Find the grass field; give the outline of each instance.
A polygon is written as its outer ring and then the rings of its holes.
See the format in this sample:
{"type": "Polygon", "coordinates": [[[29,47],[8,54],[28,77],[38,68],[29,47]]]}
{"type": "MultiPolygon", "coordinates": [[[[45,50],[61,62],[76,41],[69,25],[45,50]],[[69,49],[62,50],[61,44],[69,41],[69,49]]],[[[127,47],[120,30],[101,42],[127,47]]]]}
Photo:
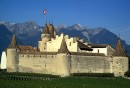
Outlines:
{"type": "Polygon", "coordinates": [[[10,74],[6,75],[2,74],[1,76],[0,74],[0,88],[130,88],[130,80],[122,78],[113,78],[115,77],[107,78],[97,78],[95,77],[96,78],[88,77],[65,77],[67,78],[53,77],[37,76],[35,77],[31,75],[32,76],[20,75],[8,75],[10,74]]]}

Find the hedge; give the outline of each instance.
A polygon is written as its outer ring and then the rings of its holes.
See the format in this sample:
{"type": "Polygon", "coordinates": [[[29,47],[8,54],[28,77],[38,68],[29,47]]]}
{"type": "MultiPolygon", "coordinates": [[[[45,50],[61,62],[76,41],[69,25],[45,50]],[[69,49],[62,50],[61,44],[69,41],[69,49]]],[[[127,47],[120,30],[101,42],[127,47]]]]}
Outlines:
{"type": "Polygon", "coordinates": [[[74,73],[70,75],[72,76],[76,76],[83,77],[81,76],[92,77],[114,77],[114,74],[112,73],[74,73]]]}
{"type": "Polygon", "coordinates": [[[130,68],[125,74],[125,76],[130,77],[130,68]]]}
{"type": "Polygon", "coordinates": [[[26,73],[14,72],[0,72],[0,75],[8,75],[21,76],[29,76],[38,77],[42,77],[55,78],[60,77],[57,75],[45,74],[32,73],[26,73]]]}

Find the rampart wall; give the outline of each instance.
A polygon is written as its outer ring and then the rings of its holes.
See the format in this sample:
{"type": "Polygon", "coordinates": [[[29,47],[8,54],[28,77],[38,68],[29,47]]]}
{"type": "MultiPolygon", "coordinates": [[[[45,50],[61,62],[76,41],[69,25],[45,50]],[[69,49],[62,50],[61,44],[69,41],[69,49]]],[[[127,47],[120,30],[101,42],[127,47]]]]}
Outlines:
{"type": "Polygon", "coordinates": [[[41,73],[50,74],[52,69],[53,69],[54,65],[53,67],[53,63],[56,57],[56,55],[42,55],[28,54],[20,54],[19,57],[19,72],[26,72],[33,73],[31,72],[36,73],[41,73]],[[51,70],[48,70],[49,69],[51,70]]]}
{"type": "Polygon", "coordinates": [[[109,73],[110,71],[110,58],[103,56],[82,56],[72,55],[71,58],[71,73],[109,73]]]}
{"type": "Polygon", "coordinates": [[[18,66],[18,72],[36,73],[50,74],[64,76],[68,76],[72,73],[114,73],[115,76],[123,76],[124,74],[128,69],[128,58],[126,57],[116,57],[98,56],[91,56],[91,53],[90,56],[80,55],[74,55],[53,53],[54,54],[19,54],[19,57],[18,62],[16,66],[18,66]]]}

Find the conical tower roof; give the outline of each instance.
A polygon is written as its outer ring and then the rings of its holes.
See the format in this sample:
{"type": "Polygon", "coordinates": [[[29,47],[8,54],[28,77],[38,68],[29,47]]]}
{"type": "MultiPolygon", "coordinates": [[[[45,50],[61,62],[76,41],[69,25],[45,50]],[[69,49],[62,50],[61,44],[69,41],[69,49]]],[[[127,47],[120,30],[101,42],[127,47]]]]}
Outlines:
{"type": "Polygon", "coordinates": [[[8,48],[18,48],[18,47],[15,34],[14,33],[10,44],[8,48]]]}
{"type": "Polygon", "coordinates": [[[62,42],[60,48],[58,51],[58,53],[70,53],[68,49],[64,38],[63,37],[62,42]]]}
{"type": "Polygon", "coordinates": [[[47,23],[46,23],[44,27],[43,34],[49,34],[49,29],[47,23]]]}
{"type": "Polygon", "coordinates": [[[51,36],[51,38],[54,38],[54,28],[53,24],[50,24],[49,27],[49,32],[51,36]]]}
{"type": "Polygon", "coordinates": [[[121,56],[126,57],[126,55],[122,46],[120,38],[118,38],[117,44],[115,49],[115,53],[114,51],[113,56],[121,56]]]}

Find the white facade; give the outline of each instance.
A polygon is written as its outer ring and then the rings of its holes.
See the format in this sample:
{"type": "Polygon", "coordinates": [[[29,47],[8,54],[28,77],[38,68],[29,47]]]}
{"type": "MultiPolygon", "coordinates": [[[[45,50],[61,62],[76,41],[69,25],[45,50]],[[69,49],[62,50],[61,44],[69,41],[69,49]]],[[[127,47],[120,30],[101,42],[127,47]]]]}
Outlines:
{"type": "Polygon", "coordinates": [[[105,53],[103,54],[107,55],[107,47],[105,48],[91,48],[93,49],[92,53],[105,53]]]}
{"type": "Polygon", "coordinates": [[[45,38],[42,38],[42,41],[39,41],[39,48],[43,50],[44,52],[44,48],[46,52],[58,52],[58,49],[60,49],[61,43],[63,38],[65,38],[65,39],[67,46],[68,50],[71,52],[77,52],[78,50],[78,44],[76,38],[70,37],[70,39],[68,35],[64,36],[64,34],[61,34],[59,37],[57,34],[55,39],[53,38],[52,37],[50,41],[45,41],[45,38]],[[42,45],[43,43],[44,45],[45,46],[42,45]]]}
{"type": "MultiPolygon", "coordinates": [[[[109,45],[106,45],[106,47],[102,47],[98,48],[100,47],[95,48],[97,47],[91,48],[93,49],[92,53],[103,53],[107,56],[111,56],[115,50],[109,45]]],[[[100,45],[102,45],[101,43],[100,45]]]]}
{"type": "Polygon", "coordinates": [[[2,52],[1,61],[1,69],[6,69],[6,63],[7,59],[5,51],[2,52]]]}

